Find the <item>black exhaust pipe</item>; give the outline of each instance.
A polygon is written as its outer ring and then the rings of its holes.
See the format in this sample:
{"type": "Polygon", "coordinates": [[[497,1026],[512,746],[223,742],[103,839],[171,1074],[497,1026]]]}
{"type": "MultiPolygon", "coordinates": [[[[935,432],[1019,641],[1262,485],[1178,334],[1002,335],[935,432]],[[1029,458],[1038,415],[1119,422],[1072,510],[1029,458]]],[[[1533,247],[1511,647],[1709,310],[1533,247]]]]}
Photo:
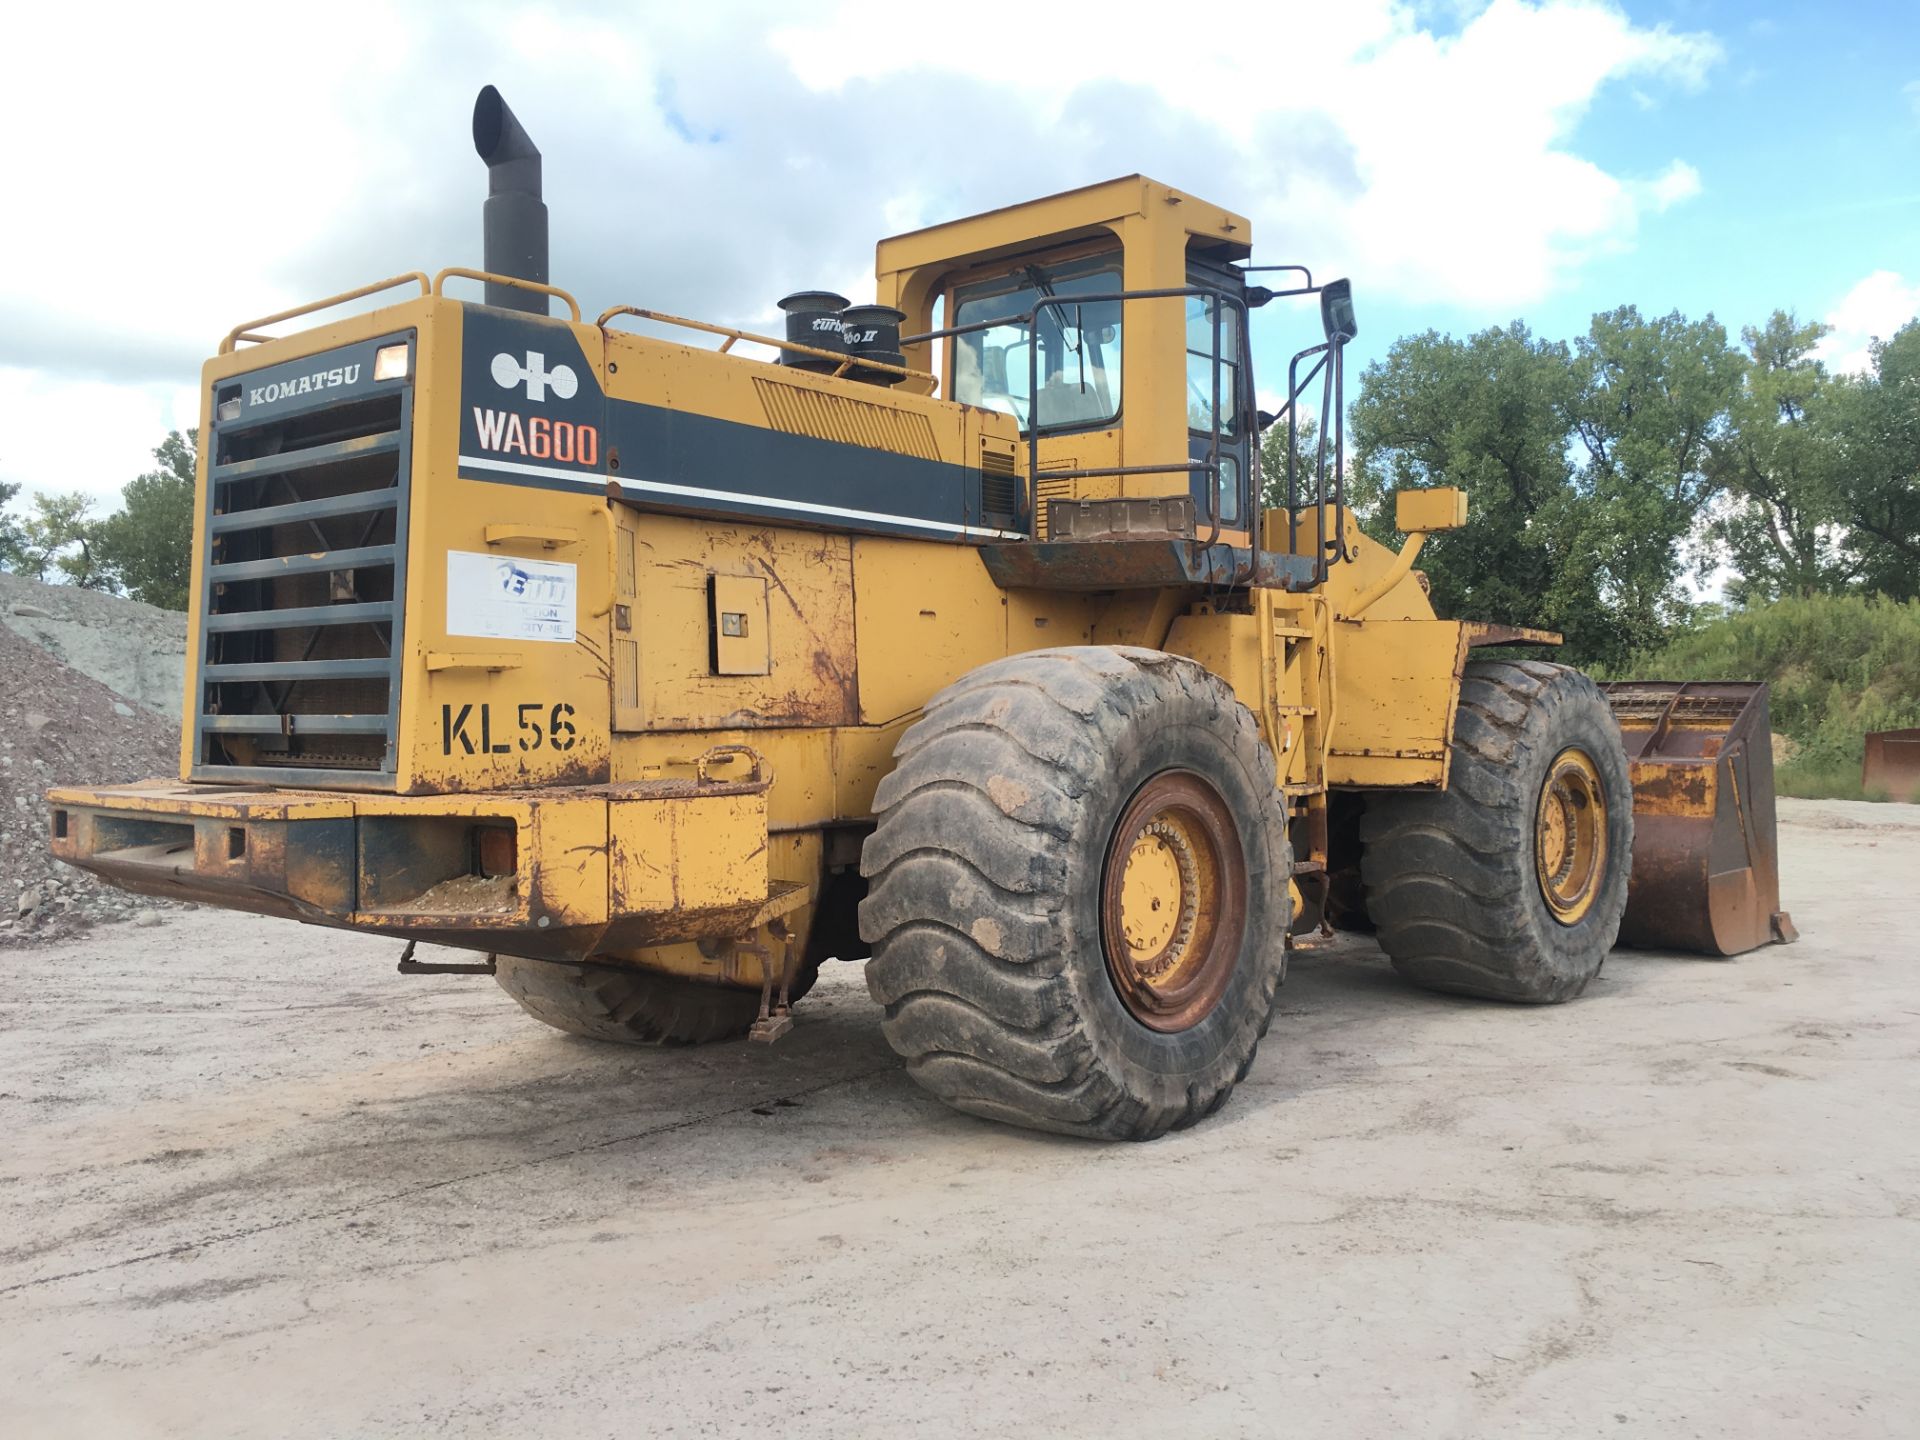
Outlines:
{"type": "MultiPolygon", "coordinates": [[[[483,268],[490,273],[546,284],[549,276],[547,210],[542,200],[541,155],[495,87],[488,85],[479,92],[473,112],[472,131],[476,150],[489,169],[489,193],[483,208],[483,268]]],[[[544,294],[489,282],[485,287],[485,304],[543,315],[549,314],[549,300],[544,294]]]]}

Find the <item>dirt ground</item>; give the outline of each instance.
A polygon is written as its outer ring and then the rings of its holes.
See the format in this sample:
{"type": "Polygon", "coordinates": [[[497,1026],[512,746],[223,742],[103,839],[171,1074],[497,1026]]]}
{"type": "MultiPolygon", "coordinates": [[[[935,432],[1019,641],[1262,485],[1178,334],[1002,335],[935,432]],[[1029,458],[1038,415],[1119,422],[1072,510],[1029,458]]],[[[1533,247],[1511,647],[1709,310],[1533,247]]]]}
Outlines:
{"type": "Polygon", "coordinates": [[[528,1020],[485,978],[409,979],[392,973],[397,945],[203,910],[0,957],[0,1427],[7,1436],[785,1435],[1602,1436],[1913,1436],[1920,1402],[1920,978],[1914,943],[1920,812],[1903,807],[1783,802],[1786,897],[1805,938],[1730,963],[1621,951],[1579,1003],[1543,1011],[1445,999],[1407,989],[1362,939],[1299,955],[1255,1072],[1216,1120],[1151,1145],[1104,1147],[1015,1132],[949,1113],[914,1090],[885,1046],[856,966],[833,967],[780,1044],[642,1053],[565,1037],[528,1020]]]}

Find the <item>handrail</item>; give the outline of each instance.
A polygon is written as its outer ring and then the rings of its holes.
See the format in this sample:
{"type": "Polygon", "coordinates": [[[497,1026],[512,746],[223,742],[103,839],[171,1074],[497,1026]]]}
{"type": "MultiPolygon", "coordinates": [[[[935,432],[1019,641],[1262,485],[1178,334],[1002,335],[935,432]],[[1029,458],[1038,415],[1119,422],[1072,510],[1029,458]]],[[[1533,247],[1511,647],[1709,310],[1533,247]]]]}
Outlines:
{"type": "Polygon", "coordinates": [[[725,782],[715,780],[712,771],[716,765],[737,758],[747,761],[752,769],[747,781],[737,783],[770,786],[773,778],[772,768],[762,754],[749,745],[734,743],[712,746],[695,760],[696,785],[707,785],[725,782]]]}
{"type": "Polygon", "coordinates": [[[516,277],[462,267],[447,267],[439,271],[432,280],[431,293],[439,295],[444,293],[444,282],[450,278],[465,278],[491,284],[499,284],[559,298],[569,306],[572,323],[580,323],[582,314],[578,301],[569,293],[557,287],[516,277]]]}
{"type": "Polygon", "coordinates": [[[265,343],[277,337],[249,333],[256,327],[270,325],[322,310],[411,282],[420,285],[422,297],[433,292],[433,284],[422,271],[405,273],[365,286],[242,323],[229,332],[221,343],[218,353],[222,355],[232,354],[240,342],[265,343]]]}
{"type": "Polygon", "coordinates": [[[624,314],[659,323],[682,327],[728,337],[718,353],[727,353],[734,343],[741,341],[769,346],[784,351],[837,361],[836,377],[855,367],[889,373],[908,378],[930,380],[938,379],[932,373],[848,355],[845,351],[838,352],[633,306],[621,305],[612,307],[600,315],[595,323],[603,331],[611,319],[624,314]]]}
{"type": "MultiPolygon", "coordinates": [[[[1288,399],[1275,419],[1285,416],[1288,425],[1287,494],[1289,553],[1299,554],[1298,435],[1298,401],[1305,389],[1323,370],[1321,414],[1324,422],[1331,404],[1343,404],[1343,347],[1327,341],[1296,353],[1290,361],[1288,375],[1288,399]],[[1297,376],[1301,361],[1318,356],[1304,378],[1297,376]]],[[[1326,425],[1318,430],[1315,463],[1316,552],[1313,585],[1324,584],[1331,567],[1328,559],[1326,515],[1326,425]]],[[[1336,478],[1336,553],[1344,558],[1344,479],[1336,478]]],[[[1343,417],[1335,416],[1336,472],[1343,468],[1343,417]]]]}
{"type": "Polygon", "coordinates": [[[614,500],[610,493],[597,513],[604,529],[607,547],[608,578],[603,602],[590,613],[590,618],[599,619],[611,613],[615,608],[619,598],[618,580],[619,576],[618,525],[613,509],[614,500]]]}

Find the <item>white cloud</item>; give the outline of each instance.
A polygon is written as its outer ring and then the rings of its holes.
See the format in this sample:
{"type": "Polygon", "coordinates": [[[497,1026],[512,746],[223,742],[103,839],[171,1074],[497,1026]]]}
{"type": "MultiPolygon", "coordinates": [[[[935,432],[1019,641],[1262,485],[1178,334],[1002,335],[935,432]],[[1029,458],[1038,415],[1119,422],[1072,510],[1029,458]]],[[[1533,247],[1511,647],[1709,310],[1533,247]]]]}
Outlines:
{"type": "MultiPolygon", "coordinates": [[[[0,367],[0,483],[19,484],[26,491],[85,490],[110,502],[124,483],[155,464],[151,452],[170,429],[184,430],[198,423],[199,401],[195,385],[132,384],[58,376],[15,367],[0,367]],[[103,471],[102,458],[116,468],[103,471]]],[[[14,507],[24,510],[25,492],[14,507]]]]}
{"type": "Polygon", "coordinates": [[[1814,353],[1834,371],[1842,373],[1863,373],[1871,364],[1869,345],[1872,340],[1889,338],[1920,313],[1920,280],[1909,282],[1898,272],[1878,269],[1855,284],[1824,317],[1831,330],[1814,353]]]}
{"type": "Polygon", "coordinates": [[[1585,0],[1498,0],[1473,10],[1455,35],[1429,31],[1411,6],[1374,0],[1328,5],[1225,4],[1209,11],[1208,28],[1247,39],[1235,45],[1181,47],[1175,64],[1143,46],[1137,25],[1088,26],[1073,7],[1020,7],[1020,53],[1034,57],[1032,66],[1011,65],[1005,46],[952,46],[944,13],[930,7],[905,13],[889,0],[844,0],[811,8],[769,37],[809,88],[845,95],[854,82],[941,68],[1024,95],[1048,127],[1067,117],[1072,89],[1058,81],[1134,83],[1222,135],[1236,160],[1228,192],[1208,196],[1250,213],[1261,236],[1365,277],[1368,290],[1427,300],[1514,305],[1538,299],[1590,254],[1628,242],[1640,217],[1698,193],[1699,174],[1682,160],[1644,186],[1614,176],[1570,150],[1573,132],[1600,90],[1616,80],[1699,86],[1722,52],[1712,37],[1634,25],[1618,8],[1585,0]],[[1309,136],[1316,142],[1305,156],[1287,146],[1309,136]]]}
{"type": "Polygon", "coordinates": [[[1092,26],[1084,9],[980,0],[967,13],[972,43],[954,44],[951,13],[889,0],[650,7],[642,25],[620,7],[472,2],[461,7],[254,7],[239,24],[230,5],[127,7],[104,29],[84,6],[30,8],[8,32],[14,53],[41,57],[0,87],[0,127],[31,142],[10,151],[9,192],[41,207],[0,234],[0,364],[31,372],[31,389],[0,387],[0,427],[18,434],[35,405],[95,418],[97,443],[66,453],[31,445],[0,464],[30,485],[118,489],[161,436],[132,429],[193,419],[166,397],[193,386],[199,363],[233,322],[403,270],[476,263],[483,176],[466,136],[466,112],[480,83],[497,82],[545,152],[555,275],[593,310],[624,300],[734,322],[769,323],[774,298],[792,288],[837,283],[864,299],[873,241],[882,235],[1139,169],[1251,214],[1266,258],[1354,274],[1367,294],[1517,308],[1550,292],[1591,256],[1631,244],[1640,221],[1698,193],[1701,178],[1683,159],[1615,173],[1579,153],[1578,125],[1603,90],[1699,86],[1721,52],[1711,37],[1640,25],[1597,0],[1494,0],[1441,12],[1386,0],[1221,0],[1193,38],[1163,43],[1163,10],[1111,5],[1092,26]],[[84,98],[68,83],[75,64],[89,74],[84,98]]]}
{"type": "Polygon", "coordinates": [[[1702,183],[1698,170],[1684,161],[1675,159],[1668,168],[1648,184],[1646,194],[1650,207],[1662,212],[1675,204],[1695,197],[1701,193],[1702,183]]]}

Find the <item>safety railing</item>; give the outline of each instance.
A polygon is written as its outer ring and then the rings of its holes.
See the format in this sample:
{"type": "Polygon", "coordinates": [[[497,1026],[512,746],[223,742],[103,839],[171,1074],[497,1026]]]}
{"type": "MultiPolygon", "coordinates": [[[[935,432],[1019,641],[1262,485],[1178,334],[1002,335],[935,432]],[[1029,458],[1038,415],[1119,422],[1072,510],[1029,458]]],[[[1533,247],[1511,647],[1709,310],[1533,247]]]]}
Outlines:
{"type": "Polygon", "coordinates": [[[233,353],[240,343],[265,343],[277,337],[254,333],[258,328],[316,313],[410,283],[417,284],[423,297],[434,291],[438,281],[430,281],[424,272],[414,271],[394,276],[384,280],[245,322],[233,328],[222,341],[218,352],[221,356],[233,353]]]}
{"type": "Polygon", "coordinates": [[[221,342],[218,353],[224,355],[233,353],[241,343],[263,344],[279,337],[258,333],[259,328],[317,313],[407,284],[418,285],[421,297],[444,295],[447,280],[457,278],[502,285],[556,297],[568,305],[573,323],[579,322],[582,313],[578,301],[566,291],[550,285],[463,267],[446,267],[430,278],[422,271],[408,272],[360,287],[244,322],[234,327],[221,342]]]}
{"type": "Polygon", "coordinates": [[[545,283],[463,267],[447,267],[437,272],[431,283],[431,293],[437,296],[445,294],[446,281],[453,278],[467,279],[487,284],[496,284],[558,298],[568,306],[572,323],[579,323],[582,313],[579,303],[569,292],[545,283]]]}
{"type": "Polygon", "coordinates": [[[874,371],[937,384],[937,378],[930,372],[847,355],[843,350],[838,352],[640,307],[622,305],[609,308],[595,322],[603,331],[614,318],[626,315],[653,322],[726,337],[717,352],[728,353],[737,342],[765,345],[781,351],[837,362],[833,377],[842,377],[852,370],[874,371]]]}

